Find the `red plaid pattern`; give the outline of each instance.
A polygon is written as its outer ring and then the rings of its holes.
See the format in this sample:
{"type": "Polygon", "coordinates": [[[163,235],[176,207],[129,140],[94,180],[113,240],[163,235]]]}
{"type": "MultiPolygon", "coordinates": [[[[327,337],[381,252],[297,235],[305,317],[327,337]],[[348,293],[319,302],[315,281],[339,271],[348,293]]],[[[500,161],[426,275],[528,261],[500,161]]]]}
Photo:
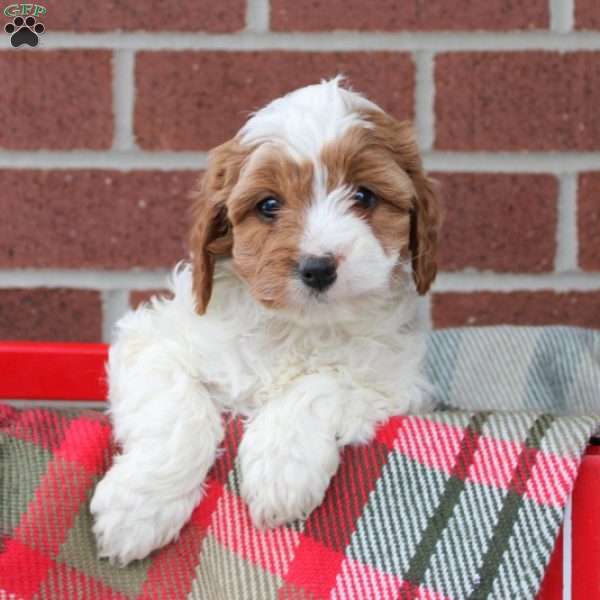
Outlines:
{"type": "Polygon", "coordinates": [[[323,502],[307,520],[264,532],[254,528],[238,488],[239,476],[235,460],[242,429],[240,420],[229,420],[223,452],[208,477],[205,496],[176,542],[124,570],[97,559],[88,504],[94,485],[108,467],[114,450],[106,417],[93,413],[61,413],[45,410],[20,411],[3,405],[0,409],[0,463],[3,485],[0,514],[0,596],[25,600],[70,598],[136,600],[191,598],[203,599],[359,599],[426,598],[432,600],[495,597],[534,598],[552,549],[585,443],[595,424],[595,419],[503,414],[437,413],[427,416],[395,418],[382,426],[370,445],[345,448],[341,466],[323,502]]]}

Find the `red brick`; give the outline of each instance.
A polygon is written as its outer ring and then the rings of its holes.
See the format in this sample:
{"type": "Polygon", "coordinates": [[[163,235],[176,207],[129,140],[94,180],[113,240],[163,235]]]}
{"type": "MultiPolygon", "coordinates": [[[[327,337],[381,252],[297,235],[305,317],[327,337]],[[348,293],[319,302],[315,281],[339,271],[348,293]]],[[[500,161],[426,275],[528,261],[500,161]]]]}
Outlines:
{"type": "Polygon", "coordinates": [[[576,150],[587,151],[600,149],[600,120],[598,116],[598,98],[600,94],[600,52],[582,52],[566,53],[533,51],[508,53],[481,52],[444,54],[437,57],[435,67],[436,93],[435,102],[436,124],[435,148],[453,150],[576,150]]]}
{"type": "Polygon", "coordinates": [[[74,289],[54,289],[37,288],[33,289],[0,289],[0,339],[96,342],[101,340],[102,322],[102,304],[99,292],[74,289]]]}
{"type": "Polygon", "coordinates": [[[132,308],[136,308],[143,303],[148,302],[152,298],[156,296],[161,296],[169,297],[170,295],[169,291],[164,289],[155,289],[151,290],[136,290],[132,291],[129,295],[129,304],[132,308]]]}
{"type": "Polygon", "coordinates": [[[190,171],[173,172],[147,171],[121,172],[96,170],[34,171],[7,171],[0,171],[0,211],[4,218],[0,220],[0,268],[32,267],[125,269],[135,267],[154,268],[171,266],[186,255],[185,246],[188,219],[189,193],[198,175],[190,171]]]}
{"type": "Polygon", "coordinates": [[[432,310],[434,326],[438,328],[467,326],[472,324],[477,326],[509,324],[518,325],[547,325],[564,324],[592,328],[600,328],[600,292],[569,292],[561,293],[548,290],[540,291],[455,293],[442,293],[434,294],[432,300],[432,310]]]}
{"type": "Polygon", "coordinates": [[[580,174],[579,178],[578,219],[579,245],[579,264],[582,269],[592,271],[600,271],[600,172],[580,174]]]}
{"type": "Polygon", "coordinates": [[[284,31],[370,30],[375,31],[428,31],[446,30],[463,31],[476,29],[493,31],[527,29],[543,29],[549,27],[549,13],[547,0],[534,0],[524,3],[516,3],[511,0],[456,0],[449,2],[442,0],[403,0],[376,0],[367,4],[359,0],[312,0],[309,8],[305,3],[294,0],[271,0],[271,26],[273,30],[284,31]]]}
{"type": "Polygon", "coordinates": [[[113,136],[112,89],[111,53],[106,51],[86,50],[46,51],[17,51],[13,50],[0,52],[0,123],[0,147],[18,150],[44,149],[65,150],[82,148],[95,149],[106,149],[111,147],[113,136]]]}
{"type": "Polygon", "coordinates": [[[597,0],[576,0],[575,5],[575,28],[580,29],[595,30],[600,29],[600,5],[597,0]]]}
{"type": "Polygon", "coordinates": [[[556,211],[558,188],[558,182],[554,176],[540,175],[479,174],[455,173],[451,174],[434,174],[440,185],[446,211],[440,246],[440,265],[443,270],[459,270],[470,268],[503,272],[540,272],[552,270],[555,254],[556,211]]]}
{"type": "Polygon", "coordinates": [[[303,52],[141,52],[137,55],[136,70],[136,83],[138,94],[135,110],[135,131],[138,143],[144,148],[166,150],[206,150],[232,137],[253,110],[260,108],[269,101],[296,88],[313,83],[341,72],[347,75],[353,86],[397,116],[407,118],[413,117],[414,69],[410,56],[402,53],[382,52],[304,53],[303,52]]]}
{"type": "Polygon", "coordinates": [[[46,25],[49,35],[54,31],[92,32],[118,30],[131,31],[192,31],[231,32],[244,28],[246,2],[242,0],[220,0],[216,2],[209,0],[162,0],[158,2],[124,2],[120,0],[107,0],[90,4],[68,0],[55,0],[49,5],[47,14],[39,19],[46,25]]]}

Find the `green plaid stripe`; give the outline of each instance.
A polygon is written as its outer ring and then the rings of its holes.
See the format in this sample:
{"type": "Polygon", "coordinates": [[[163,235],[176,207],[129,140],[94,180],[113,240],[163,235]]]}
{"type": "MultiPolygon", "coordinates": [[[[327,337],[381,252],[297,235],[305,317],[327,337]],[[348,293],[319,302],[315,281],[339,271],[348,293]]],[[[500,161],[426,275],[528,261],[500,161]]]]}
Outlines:
{"type": "Polygon", "coordinates": [[[415,551],[428,520],[435,511],[447,483],[448,476],[438,471],[426,467],[396,452],[392,452],[373,493],[359,520],[346,552],[350,558],[392,574],[399,575],[407,569],[411,557],[415,551]]]}
{"type": "Polygon", "coordinates": [[[543,415],[535,420],[524,443],[524,449],[520,457],[509,489],[497,519],[493,535],[489,543],[487,552],[479,569],[480,582],[468,597],[471,599],[484,598],[488,596],[497,572],[499,561],[505,552],[521,507],[524,501],[523,496],[524,486],[529,478],[534,464],[529,457],[528,450],[533,449],[539,449],[541,441],[553,422],[554,417],[547,415],[543,415]]]}
{"type": "Polygon", "coordinates": [[[417,585],[421,582],[439,538],[441,534],[447,526],[453,511],[466,485],[465,477],[473,460],[477,447],[478,440],[484,424],[489,417],[488,413],[478,413],[471,418],[464,431],[464,436],[457,455],[455,465],[451,475],[448,479],[443,493],[440,497],[436,509],[432,514],[424,530],[420,541],[410,561],[408,568],[403,574],[403,579],[409,583],[417,585]]]}
{"type": "Polygon", "coordinates": [[[107,586],[129,598],[136,598],[140,592],[145,581],[151,560],[148,558],[142,561],[136,561],[125,569],[112,565],[107,560],[98,560],[96,546],[92,531],[93,520],[89,510],[89,500],[82,505],[57,558],[57,562],[65,564],[103,583],[107,586]]]}
{"type": "Polygon", "coordinates": [[[194,597],[200,599],[209,598],[213,600],[250,600],[262,598],[267,599],[277,597],[277,590],[282,586],[283,582],[279,577],[244,559],[221,545],[213,536],[208,535],[202,548],[201,559],[196,570],[196,576],[192,590],[194,597]]]}
{"type": "Polygon", "coordinates": [[[439,533],[437,544],[428,562],[427,569],[423,576],[422,581],[428,588],[437,590],[449,598],[466,598],[469,593],[479,582],[479,569],[494,532],[495,522],[491,516],[499,513],[507,491],[471,483],[467,483],[444,530],[439,533]],[[448,569],[449,564],[456,565],[452,570],[448,569]]]}
{"type": "Polygon", "coordinates": [[[0,539],[10,536],[17,525],[33,496],[52,456],[51,452],[40,446],[29,441],[13,438],[6,434],[0,434],[0,539]]]}
{"type": "Polygon", "coordinates": [[[509,598],[519,598],[521,594],[531,598],[535,597],[557,537],[548,534],[549,530],[558,532],[564,511],[555,508],[539,505],[525,498],[519,507],[519,511],[511,527],[510,535],[506,536],[503,553],[498,552],[494,559],[495,578],[488,578],[470,597],[477,599],[488,598],[498,600],[509,598]],[[539,529],[540,523],[553,525],[539,529]]]}

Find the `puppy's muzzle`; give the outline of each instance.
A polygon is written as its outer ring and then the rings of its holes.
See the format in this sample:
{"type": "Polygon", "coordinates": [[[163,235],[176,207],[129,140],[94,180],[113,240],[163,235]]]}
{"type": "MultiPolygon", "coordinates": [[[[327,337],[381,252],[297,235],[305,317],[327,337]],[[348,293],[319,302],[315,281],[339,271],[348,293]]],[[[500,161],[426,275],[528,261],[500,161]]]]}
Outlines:
{"type": "Polygon", "coordinates": [[[327,255],[325,256],[308,256],[301,258],[298,268],[299,275],[303,283],[308,287],[320,292],[325,290],[333,284],[337,277],[337,266],[334,257],[327,255]]]}

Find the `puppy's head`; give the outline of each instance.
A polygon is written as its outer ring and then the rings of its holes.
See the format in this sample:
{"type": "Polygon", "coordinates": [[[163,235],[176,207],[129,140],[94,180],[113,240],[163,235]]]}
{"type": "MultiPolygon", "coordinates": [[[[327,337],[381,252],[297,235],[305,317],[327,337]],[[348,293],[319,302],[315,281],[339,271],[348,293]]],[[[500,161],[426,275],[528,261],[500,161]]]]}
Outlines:
{"type": "Polygon", "coordinates": [[[269,308],[305,311],[316,305],[351,305],[356,299],[393,292],[408,267],[420,295],[427,292],[436,274],[436,252],[439,209],[431,181],[426,177],[410,125],[393,119],[365,98],[340,86],[340,78],[303,88],[274,101],[253,115],[235,138],[213,150],[194,205],[191,247],[193,258],[194,284],[198,312],[204,313],[210,298],[215,257],[229,255],[238,274],[246,281],[255,299],[269,308]]]}

